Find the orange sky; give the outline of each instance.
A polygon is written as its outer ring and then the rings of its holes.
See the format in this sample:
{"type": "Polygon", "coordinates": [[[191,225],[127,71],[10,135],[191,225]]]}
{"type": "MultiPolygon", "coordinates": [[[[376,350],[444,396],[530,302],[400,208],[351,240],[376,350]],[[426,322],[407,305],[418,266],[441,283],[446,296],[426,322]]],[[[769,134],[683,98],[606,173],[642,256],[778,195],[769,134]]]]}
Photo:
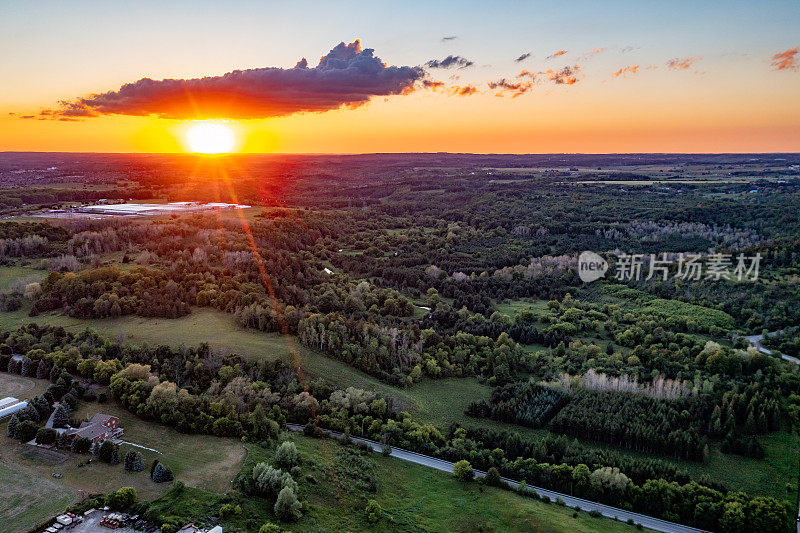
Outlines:
{"type": "Polygon", "coordinates": [[[45,9],[19,2],[0,16],[0,79],[0,151],[185,152],[187,121],[111,114],[69,122],[18,118],[58,107],[58,102],[118,89],[141,78],[190,78],[221,75],[235,68],[278,67],[289,70],[303,54],[311,67],[339,41],[351,42],[357,37],[388,65],[416,67],[448,55],[470,58],[469,68],[429,69],[426,75],[451,87],[473,85],[478,92],[464,97],[419,89],[407,95],[376,96],[359,108],[227,122],[235,130],[238,151],[305,153],[411,152],[426,151],[528,153],[559,152],[800,152],[800,54],[791,54],[800,39],[796,31],[800,9],[795,2],[776,2],[774,13],[765,14],[746,2],[725,3],[729,17],[721,22],[712,6],[697,7],[694,19],[686,21],[689,6],[633,9],[628,4],[615,2],[594,13],[592,2],[575,8],[527,6],[522,14],[467,8],[450,24],[420,21],[416,4],[400,10],[392,21],[365,14],[363,20],[346,19],[344,14],[308,15],[303,23],[314,29],[313,35],[296,31],[297,14],[284,5],[262,29],[252,20],[257,6],[221,14],[213,4],[190,16],[174,7],[160,11],[151,28],[142,26],[154,14],[134,9],[128,17],[113,17],[114,7],[102,23],[80,32],[66,25],[71,17],[80,17],[55,2],[45,9]],[[488,84],[503,79],[519,83],[522,69],[539,73],[531,90],[517,97],[498,97],[488,84]],[[578,66],[578,83],[561,86],[547,81],[545,71],[578,66]],[[559,31],[559,22],[568,20],[574,32],[559,31]],[[523,52],[531,54],[522,63],[514,62],[523,52]]]}

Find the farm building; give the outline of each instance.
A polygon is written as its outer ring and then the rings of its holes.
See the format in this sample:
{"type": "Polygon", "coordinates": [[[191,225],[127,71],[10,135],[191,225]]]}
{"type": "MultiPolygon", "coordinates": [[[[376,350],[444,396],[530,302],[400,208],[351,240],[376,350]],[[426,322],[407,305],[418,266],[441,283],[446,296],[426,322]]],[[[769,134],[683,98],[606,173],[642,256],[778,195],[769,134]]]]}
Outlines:
{"type": "Polygon", "coordinates": [[[121,437],[123,433],[123,429],[119,427],[119,419],[113,416],[98,413],[93,416],[91,420],[83,422],[78,428],[72,428],[67,430],[67,435],[72,437],[81,438],[87,438],[95,442],[101,442],[108,439],[112,439],[121,437]]]}
{"type": "Polygon", "coordinates": [[[0,402],[0,419],[10,416],[19,411],[27,407],[28,403],[25,401],[21,401],[16,398],[10,397],[4,397],[0,402]]]}
{"type": "Polygon", "coordinates": [[[145,216],[171,214],[175,214],[198,213],[208,211],[215,211],[231,209],[245,209],[251,206],[244,205],[223,203],[177,202],[173,202],[165,204],[139,203],[130,203],[107,205],[94,205],[84,206],[78,209],[79,212],[107,215],[128,216],[145,216]]]}

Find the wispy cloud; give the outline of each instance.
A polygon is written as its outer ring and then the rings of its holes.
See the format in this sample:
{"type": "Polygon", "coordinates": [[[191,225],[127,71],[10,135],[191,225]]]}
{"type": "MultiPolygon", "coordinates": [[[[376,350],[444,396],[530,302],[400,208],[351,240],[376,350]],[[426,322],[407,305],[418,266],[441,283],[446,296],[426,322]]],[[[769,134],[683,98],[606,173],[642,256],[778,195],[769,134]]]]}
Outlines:
{"type": "Polygon", "coordinates": [[[348,44],[340,43],[321,59],[316,67],[310,68],[304,57],[292,68],[268,67],[233,71],[223,75],[189,79],[172,79],[156,80],[145,78],[123,85],[120,89],[69,100],[61,100],[57,108],[42,111],[39,116],[58,120],[110,115],[155,116],[174,119],[219,118],[249,119],[283,116],[304,112],[323,112],[345,107],[359,107],[369,102],[372,97],[405,94],[413,91],[416,82],[424,78],[423,68],[407,66],[388,66],[369,49],[363,49],[359,40],[348,44]]]}
{"type": "Polygon", "coordinates": [[[522,62],[531,57],[532,54],[529,52],[527,52],[522,54],[514,60],[518,63],[522,62]]]}
{"type": "Polygon", "coordinates": [[[458,96],[470,96],[479,92],[479,91],[475,86],[471,85],[464,86],[454,86],[449,89],[450,94],[458,96]]]}
{"type": "Polygon", "coordinates": [[[612,73],[612,77],[621,77],[619,76],[625,77],[630,76],[637,74],[640,68],[640,65],[630,65],[622,67],[616,71],[612,73]]]}
{"type": "Polygon", "coordinates": [[[701,60],[701,57],[697,56],[698,57],[674,58],[666,62],[666,66],[671,70],[679,71],[680,70],[687,70],[693,67],[695,63],[701,60]]]}
{"type": "Polygon", "coordinates": [[[559,70],[548,69],[545,73],[548,77],[548,79],[558,85],[573,85],[579,81],[579,74],[581,70],[580,66],[575,65],[573,66],[566,66],[559,70]]]}
{"type": "Polygon", "coordinates": [[[568,51],[566,50],[561,49],[546,57],[546,59],[549,59],[562,56],[568,53],[568,51]]]}
{"type": "Polygon", "coordinates": [[[446,36],[442,37],[441,41],[444,42],[456,40],[459,37],[455,35],[449,35],[451,36],[446,36]]]}
{"type": "Polygon", "coordinates": [[[445,83],[441,81],[435,80],[426,79],[422,81],[423,88],[428,89],[433,91],[437,91],[445,87],[445,83]]]}
{"type": "Polygon", "coordinates": [[[508,93],[514,98],[518,97],[527,92],[533,88],[533,81],[518,81],[520,82],[509,81],[504,78],[499,80],[487,83],[490,89],[496,91],[495,96],[501,97],[508,93]]]}
{"type": "Polygon", "coordinates": [[[560,69],[549,69],[545,71],[534,72],[527,70],[522,70],[517,76],[517,78],[527,78],[532,82],[537,83],[549,81],[559,85],[572,85],[578,82],[582,77],[581,73],[582,69],[578,64],[571,66],[566,66],[560,69]]]}
{"type": "Polygon", "coordinates": [[[424,64],[429,68],[438,69],[445,69],[455,67],[462,68],[466,68],[474,64],[472,61],[457,55],[448,55],[447,57],[441,60],[430,60],[424,64]]]}
{"type": "Polygon", "coordinates": [[[599,47],[582,54],[581,59],[587,59],[598,54],[599,54],[604,51],[607,50],[607,47],[599,47]]]}
{"type": "Polygon", "coordinates": [[[630,52],[638,48],[639,47],[634,47],[630,45],[626,45],[621,48],[620,51],[621,54],[625,54],[630,52]]]}
{"type": "Polygon", "coordinates": [[[772,56],[772,61],[771,65],[774,70],[788,70],[797,71],[800,66],[797,55],[800,50],[800,46],[796,46],[796,47],[777,53],[772,56]]]}

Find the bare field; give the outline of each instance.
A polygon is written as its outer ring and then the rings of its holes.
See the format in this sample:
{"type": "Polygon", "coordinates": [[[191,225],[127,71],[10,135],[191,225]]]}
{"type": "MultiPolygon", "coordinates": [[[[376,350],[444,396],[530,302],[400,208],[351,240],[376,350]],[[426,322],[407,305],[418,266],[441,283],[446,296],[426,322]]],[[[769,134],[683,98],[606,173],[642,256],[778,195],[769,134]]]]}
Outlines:
{"type": "Polygon", "coordinates": [[[10,374],[3,372],[0,375],[0,398],[8,396],[15,397],[19,399],[27,399],[44,392],[49,384],[49,382],[10,374]]]}

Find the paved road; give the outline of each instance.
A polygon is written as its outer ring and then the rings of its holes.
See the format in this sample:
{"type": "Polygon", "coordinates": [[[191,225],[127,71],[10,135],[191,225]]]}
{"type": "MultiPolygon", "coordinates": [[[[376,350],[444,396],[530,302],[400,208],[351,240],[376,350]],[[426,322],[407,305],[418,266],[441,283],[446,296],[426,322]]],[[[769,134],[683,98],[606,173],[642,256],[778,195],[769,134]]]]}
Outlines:
{"type": "MultiPolygon", "coordinates": [[[[783,360],[794,363],[795,364],[800,365],[800,359],[790,356],[783,354],[779,352],[768,349],[761,344],[764,336],[762,335],[754,335],[750,336],[745,336],[749,343],[757,348],[759,352],[769,355],[780,355],[783,360]]],[[[769,334],[771,335],[775,333],[781,333],[779,332],[774,332],[769,334]]],[[[799,528],[800,531],[800,525],[799,528]]]]}
{"type": "MultiPolygon", "coordinates": [[[[624,522],[631,519],[649,529],[666,533],[696,533],[704,531],[695,528],[620,509],[545,489],[528,485],[528,490],[533,490],[541,496],[547,496],[553,501],[560,497],[568,507],[579,507],[585,511],[597,511],[609,518],[615,518],[624,522]]],[[[391,456],[402,460],[429,467],[446,472],[452,473],[454,463],[433,457],[398,448],[391,447],[391,456]]],[[[353,441],[363,443],[371,447],[373,451],[379,452],[383,451],[383,444],[371,440],[358,437],[352,437],[353,441]]],[[[521,483],[507,478],[501,478],[513,488],[517,489],[521,483]]],[[[294,424],[286,424],[291,431],[303,431],[303,426],[294,424]]],[[[342,437],[340,432],[324,430],[327,435],[335,437],[342,437]]],[[[476,477],[484,477],[486,473],[475,469],[476,477]]]]}

